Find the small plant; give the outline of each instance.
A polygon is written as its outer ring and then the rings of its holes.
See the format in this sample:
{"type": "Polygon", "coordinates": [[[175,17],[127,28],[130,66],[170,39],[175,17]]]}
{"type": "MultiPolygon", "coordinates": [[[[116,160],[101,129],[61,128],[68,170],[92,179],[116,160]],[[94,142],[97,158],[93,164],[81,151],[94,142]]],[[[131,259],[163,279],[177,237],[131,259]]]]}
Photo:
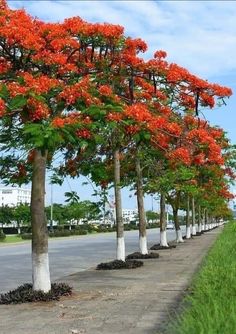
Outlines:
{"type": "Polygon", "coordinates": [[[17,288],[6,293],[0,295],[0,304],[15,304],[31,302],[37,302],[42,301],[46,302],[55,300],[59,300],[61,296],[70,296],[72,293],[72,288],[68,285],[64,283],[53,283],[51,286],[51,290],[47,293],[42,292],[44,291],[34,291],[32,286],[33,285],[28,283],[23,285],[22,285],[17,288]]]}
{"type": "Polygon", "coordinates": [[[146,254],[142,254],[139,252],[135,252],[131,254],[129,254],[126,258],[127,260],[132,259],[144,259],[159,258],[159,254],[157,253],[153,253],[153,252],[146,254]]]}
{"type": "Polygon", "coordinates": [[[132,269],[137,268],[143,266],[143,262],[142,261],[132,260],[128,260],[124,261],[120,260],[115,260],[110,262],[104,263],[100,263],[97,267],[96,269],[99,270],[110,270],[127,269],[132,269]]]}
{"type": "Polygon", "coordinates": [[[5,233],[1,230],[0,231],[0,242],[4,241],[6,238],[6,237],[5,233]]]}

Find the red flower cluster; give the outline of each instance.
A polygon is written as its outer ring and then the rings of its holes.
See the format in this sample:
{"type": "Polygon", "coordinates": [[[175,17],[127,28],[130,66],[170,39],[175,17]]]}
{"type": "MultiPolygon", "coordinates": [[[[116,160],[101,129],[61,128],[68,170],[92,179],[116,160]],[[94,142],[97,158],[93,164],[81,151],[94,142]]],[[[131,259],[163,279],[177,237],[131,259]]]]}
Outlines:
{"type": "Polygon", "coordinates": [[[80,129],[76,130],[76,136],[84,139],[88,139],[91,138],[91,132],[87,129],[80,129]]]}
{"type": "Polygon", "coordinates": [[[110,87],[107,85],[103,85],[99,87],[99,93],[102,95],[107,97],[112,95],[113,93],[111,87],[110,87]]]}
{"type": "Polygon", "coordinates": [[[147,122],[152,119],[152,117],[146,105],[141,103],[138,103],[134,104],[125,108],[124,113],[127,117],[135,120],[139,122],[147,122]]]}
{"type": "Polygon", "coordinates": [[[191,157],[190,153],[188,149],[183,147],[180,147],[171,152],[167,154],[168,158],[172,161],[171,162],[177,163],[175,162],[180,162],[186,165],[190,165],[191,163],[191,157]]]}
{"type": "Polygon", "coordinates": [[[5,110],[6,108],[4,100],[0,98],[0,117],[1,117],[5,114],[5,110]]]}
{"type": "Polygon", "coordinates": [[[44,103],[32,97],[28,99],[27,103],[27,107],[29,111],[29,114],[30,120],[35,121],[40,121],[40,120],[48,118],[50,114],[50,111],[47,105],[44,103]]]}
{"type": "Polygon", "coordinates": [[[154,58],[159,58],[157,59],[166,58],[167,57],[167,53],[166,52],[162,50],[159,50],[154,53],[154,58]]]}
{"type": "MultiPolygon", "coordinates": [[[[65,100],[65,101],[67,105],[71,105],[75,104],[77,100],[81,100],[86,104],[84,105],[88,106],[93,102],[95,102],[95,100],[91,95],[89,92],[90,88],[89,78],[85,77],[79,82],[75,84],[70,86],[66,86],[63,90],[59,95],[59,99],[65,100]]],[[[98,104],[98,100],[96,100],[97,105],[98,104]]]]}

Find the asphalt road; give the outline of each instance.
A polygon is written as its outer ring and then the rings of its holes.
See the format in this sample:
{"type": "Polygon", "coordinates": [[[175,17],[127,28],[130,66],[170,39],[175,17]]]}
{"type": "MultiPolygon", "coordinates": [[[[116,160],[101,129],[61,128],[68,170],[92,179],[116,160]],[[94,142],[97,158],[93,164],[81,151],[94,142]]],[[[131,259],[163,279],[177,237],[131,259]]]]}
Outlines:
{"type": "MultiPolygon", "coordinates": [[[[52,281],[61,277],[96,266],[98,263],[114,259],[116,254],[116,240],[115,233],[108,233],[106,234],[98,234],[49,240],[49,252],[51,277],[52,281]]],[[[31,282],[31,242],[22,244],[6,245],[0,246],[0,293],[8,291],[15,288],[23,283],[31,282]]],[[[138,251],[138,231],[125,231],[126,255],[134,251],[138,251]]],[[[147,230],[148,236],[148,243],[149,247],[159,242],[159,229],[147,230]]],[[[168,240],[173,240],[175,237],[175,231],[168,230],[168,240]]]]}

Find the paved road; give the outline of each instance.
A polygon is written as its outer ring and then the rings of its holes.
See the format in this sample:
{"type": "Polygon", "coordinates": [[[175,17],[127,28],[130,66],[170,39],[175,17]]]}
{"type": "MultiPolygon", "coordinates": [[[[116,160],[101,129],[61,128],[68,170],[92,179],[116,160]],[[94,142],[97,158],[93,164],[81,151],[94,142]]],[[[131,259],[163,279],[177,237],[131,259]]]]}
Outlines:
{"type": "MultiPolygon", "coordinates": [[[[219,228],[187,241],[173,249],[158,252],[161,258],[144,260],[144,266],[133,270],[119,270],[107,271],[85,270],[63,278],[63,281],[74,287],[74,295],[70,298],[63,298],[60,302],[44,303],[28,303],[16,305],[0,305],[0,334],[70,334],[74,333],[99,334],[149,334],[166,333],[165,326],[173,320],[172,315],[176,315],[177,308],[182,297],[186,293],[194,272],[198,269],[203,258],[223,229],[219,228]]],[[[157,234],[153,231],[151,239],[157,234]]],[[[127,233],[132,237],[134,233],[127,233]]]]}
{"type": "MultiPolygon", "coordinates": [[[[116,243],[115,238],[115,233],[110,233],[106,234],[99,234],[67,238],[58,240],[59,239],[49,240],[50,271],[52,280],[54,280],[67,275],[87,269],[94,266],[103,261],[114,259],[116,251],[115,248],[116,243]]],[[[4,292],[15,288],[23,283],[31,282],[31,244],[29,243],[0,246],[0,292],[4,292]]],[[[138,231],[128,231],[125,233],[126,247],[126,254],[138,250],[138,231]]],[[[159,229],[148,230],[148,240],[149,246],[151,246],[159,241],[159,229]]],[[[172,241],[175,237],[175,231],[168,231],[168,239],[172,241]]]]}

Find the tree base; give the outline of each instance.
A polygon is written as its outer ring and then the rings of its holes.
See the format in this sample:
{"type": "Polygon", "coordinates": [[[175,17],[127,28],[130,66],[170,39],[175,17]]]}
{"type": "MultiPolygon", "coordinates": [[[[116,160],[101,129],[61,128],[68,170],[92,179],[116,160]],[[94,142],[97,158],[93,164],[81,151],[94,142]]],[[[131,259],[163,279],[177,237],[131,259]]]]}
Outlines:
{"type": "Polygon", "coordinates": [[[54,283],[51,285],[51,289],[49,292],[45,293],[42,291],[34,291],[33,288],[32,284],[27,283],[25,284],[20,286],[14,290],[12,290],[4,294],[0,294],[0,304],[14,304],[34,302],[45,302],[59,300],[61,296],[70,296],[72,293],[72,287],[64,283],[54,283]]]}
{"type": "Polygon", "coordinates": [[[157,253],[153,253],[153,252],[146,254],[142,254],[139,252],[135,252],[131,254],[129,254],[126,258],[127,260],[132,259],[146,259],[159,258],[159,254],[157,253]]]}
{"type": "Polygon", "coordinates": [[[194,239],[194,236],[192,234],[191,237],[187,239],[186,236],[186,235],[182,237],[184,241],[185,240],[189,240],[194,239]]]}
{"type": "Polygon", "coordinates": [[[197,231],[196,236],[201,236],[203,234],[203,230],[202,232],[198,232],[197,231]]]}
{"type": "Polygon", "coordinates": [[[142,261],[132,260],[128,260],[124,261],[120,260],[114,260],[110,262],[102,263],[98,264],[96,270],[111,270],[128,269],[132,269],[137,268],[143,266],[143,262],[142,261]]]}
{"type": "Polygon", "coordinates": [[[176,248],[176,245],[172,244],[169,244],[169,247],[163,246],[160,245],[160,244],[157,244],[153,245],[151,248],[150,246],[150,250],[166,250],[174,248],[176,248]]]}

